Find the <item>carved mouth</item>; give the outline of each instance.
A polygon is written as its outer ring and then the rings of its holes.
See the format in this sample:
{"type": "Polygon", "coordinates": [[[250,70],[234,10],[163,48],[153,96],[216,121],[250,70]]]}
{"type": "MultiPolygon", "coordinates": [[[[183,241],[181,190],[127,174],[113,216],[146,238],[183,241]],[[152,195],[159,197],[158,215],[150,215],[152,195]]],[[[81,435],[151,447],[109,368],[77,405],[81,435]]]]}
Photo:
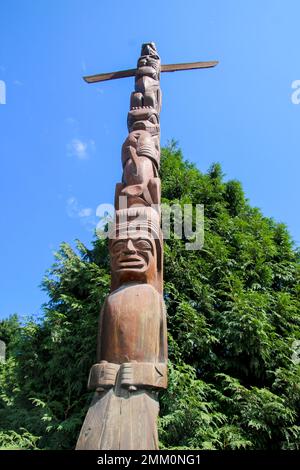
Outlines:
{"type": "Polygon", "coordinates": [[[127,269],[139,269],[143,267],[144,265],[144,261],[137,257],[133,257],[135,256],[131,257],[127,257],[123,259],[119,260],[119,262],[120,270],[127,269]]]}
{"type": "Polygon", "coordinates": [[[137,264],[132,263],[128,263],[124,264],[124,262],[119,269],[116,271],[131,270],[143,270],[141,269],[145,266],[141,263],[137,264]]]}
{"type": "Polygon", "coordinates": [[[159,129],[158,124],[153,124],[148,120],[146,121],[138,121],[134,122],[131,126],[133,130],[148,130],[153,128],[154,129],[159,129]]]}

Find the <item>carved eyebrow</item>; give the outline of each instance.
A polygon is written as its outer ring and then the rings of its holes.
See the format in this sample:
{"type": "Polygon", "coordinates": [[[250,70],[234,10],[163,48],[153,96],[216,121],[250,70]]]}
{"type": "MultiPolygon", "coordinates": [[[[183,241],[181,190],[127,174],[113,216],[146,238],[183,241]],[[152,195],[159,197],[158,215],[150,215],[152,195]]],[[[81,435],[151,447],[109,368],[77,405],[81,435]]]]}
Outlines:
{"type": "MultiPolygon", "coordinates": [[[[154,252],[154,248],[153,243],[149,240],[144,238],[140,238],[133,241],[145,243],[147,244],[149,249],[150,249],[152,253],[154,252]]],[[[139,248],[137,245],[137,249],[139,248]]]]}
{"type": "Polygon", "coordinates": [[[124,244],[124,242],[128,239],[116,239],[118,240],[114,240],[112,243],[112,248],[113,248],[117,245],[124,244]]]}
{"type": "Polygon", "coordinates": [[[133,243],[138,242],[144,242],[148,244],[151,248],[153,251],[153,245],[152,241],[146,238],[140,237],[136,238],[126,237],[128,238],[116,239],[112,242],[112,249],[119,245],[122,245],[128,241],[129,239],[133,241],[133,243]]]}

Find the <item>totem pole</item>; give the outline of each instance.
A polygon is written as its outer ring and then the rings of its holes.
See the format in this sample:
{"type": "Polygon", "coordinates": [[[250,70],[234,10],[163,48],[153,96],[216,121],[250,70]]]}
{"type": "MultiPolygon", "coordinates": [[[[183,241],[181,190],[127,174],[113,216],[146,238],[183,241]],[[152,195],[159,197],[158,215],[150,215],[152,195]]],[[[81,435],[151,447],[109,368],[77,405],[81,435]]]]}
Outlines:
{"type": "Polygon", "coordinates": [[[144,44],[138,63],[134,91],[131,96],[128,118],[128,135],[122,147],[122,160],[123,172],[122,183],[117,184],[115,195],[115,220],[113,230],[110,234],[109,247],[111,262],[111,292],[104,303],[99,320],[97,363],[92,366],[87,387],[96,393],[88,412],[77,443],[77,449],[158,449],[158,442],[156,421],[159,409],[156,392],[167,387],[167,345],[166,316],[162,294],[162,239],[160,227],[160,181],[158,175],[160,157],[159,126],[159,115],[161,104],[160,79],[160,60],[154,44],[144,44]]]}
{"type": "MultiPolygon", "coordinates": [[[[158,174],[160,159],[160,136],[159,115],[161,107],[160,73],[161,63],[154,43],[145,43],[142,48],[136,69],[88,77],[85,81],[92,82],[135,75],[135,90],[131,95],[127,124],[129,133],[122,147],[121,157],[123,170],[122,181],[116,185],[115,198],[115,217],[113,227],[109,235],[109,248],[111,263],[111,291],[105,301],[100,314],[98,334],[97,363],[91,367],[87,388],[95,393],[78,438],[76,450],[158,449],[157,418],[159,410],[158,392],[167,387],[167,338],[166,313],[163,298],[163,251],[160,218],[160,180],[158,174]]],[[[165,71],[180,70],[190,68],[213,67],[216,62],[180,64],[163,66],[165,71]]]]}

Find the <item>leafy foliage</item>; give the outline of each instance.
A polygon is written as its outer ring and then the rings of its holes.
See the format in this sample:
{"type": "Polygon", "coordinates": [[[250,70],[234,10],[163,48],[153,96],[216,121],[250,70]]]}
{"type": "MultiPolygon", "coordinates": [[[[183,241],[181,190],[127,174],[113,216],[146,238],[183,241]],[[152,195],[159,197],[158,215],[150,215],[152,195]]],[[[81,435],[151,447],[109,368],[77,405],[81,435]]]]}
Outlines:
{"type": "MultiPolygon", "coordinates": [[[[165,300],[167,305],[169,340],[169,388],[161,396],[160,441],[163,448],[219,449],[300,449],[300,366],[293,358],[295,340],[300,340],[300,257],[292,242],[285,226],[263,216],[259,210],[251,207],[245,197],[240,183],[236,181],[225,182],[220,166],[214,163],[207,174],[202,174],[194,165],[184,160],[174,143],[163,150],[161,170],[163,202],[182,205],[188,203],[205,205],[205,244],[201,251],[185,251],[185,241],[173,237],[165,242],[165,300]]],[[[15,316],[0,323],[0,336],[9,345],[7,362],[0,364],[0,448],[73,449],[91,397],[86,388],[89,367],[94,363],[98,315],[110,283],[107,242],[96,239],[90,251],[78,241],[76,251],[64,242],[57,253],[55,262],[42,283],[49,296],[49,301],[44,307],[44,316],[38,321],[30,320],[22,327],[15,316]]]]}

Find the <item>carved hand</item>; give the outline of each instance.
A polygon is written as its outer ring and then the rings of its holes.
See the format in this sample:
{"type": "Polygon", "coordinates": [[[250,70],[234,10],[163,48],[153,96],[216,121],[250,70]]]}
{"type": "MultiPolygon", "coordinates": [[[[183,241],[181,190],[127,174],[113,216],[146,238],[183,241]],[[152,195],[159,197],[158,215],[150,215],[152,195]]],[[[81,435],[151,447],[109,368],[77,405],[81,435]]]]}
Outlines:
{"type": "Polygon", "coordinates": [[[120,368],[120,383],[122,387],[128,388],[131,392],[139,388],[148,388],[159,389],[166,388],[167,384],[167,368],[166,364],[162,363],[145,363],[132,362],[128,363],[123,363],[120,368]]]}
{"type": "Polygon", "coordinates": [[[103,391],[105,388],[109,388],[115,385],[116,379],[117,374],[120,367],[119,364],[110,363],[106,361],[101,361],[101,362],[93,365],[91,369],[88,384],[88,388],[91,390],[103,391]]]}
{"type": "Polygon", "coordinates": [[[132,362],[130,363],[124,363],[121,365],[120,372],[120,382],[121,386],[128,388],[129,391],[134,391],[138,388],[134,385],[135,381],[135,376],[134,372],[135,370],[134,365],[137,364],[132,362]]]}

